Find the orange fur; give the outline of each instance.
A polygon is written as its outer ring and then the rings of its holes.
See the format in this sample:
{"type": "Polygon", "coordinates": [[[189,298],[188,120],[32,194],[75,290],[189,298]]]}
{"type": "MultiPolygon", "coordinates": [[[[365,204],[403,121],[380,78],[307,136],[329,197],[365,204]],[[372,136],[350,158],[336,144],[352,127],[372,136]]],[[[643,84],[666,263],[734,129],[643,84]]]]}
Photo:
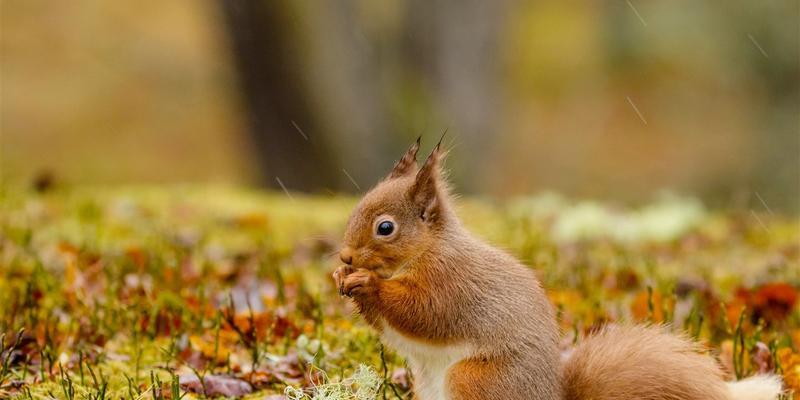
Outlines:
{"type": "Polygon", "coordinates": [[[456,399],[623,400],[732,399],[716,364],[709,356],[699,354],[696,343],[652,327],[610,327],[580,344],[562,369],[557,346],[559,335],[553,309],[533,271],[508,254],[472,236],[461,224],[453,210],[449,193],[440,165],[444,155],[437,146],[421,167],[416,164],[418,142],[410,147],[388,176],[363,198],[349,219],[340,257],[344,263],[333,275],[341,294],[352,297],[364,319],[381,333],[383,341],[407,358],[415,378],[415,393],[420,400],[456,399]],[[376,230],[383,221],[390,221],[395,228],[390,235],[382,235],[376,230]]]}
{"type": "Polygon", "coordinates": [[[672,399],[676,400],[691,399],[723,400],[731,398],[722,376],[721,370],[714,359],[702,353],[699,345],[683,337],[666,333],[662,327],[634,326],[609,326],[580,343],[564,365],[563,380],[565,391],[565,400],[591,399],[596,400],[621,400],[630,399],[651,400],[672,399]]]}

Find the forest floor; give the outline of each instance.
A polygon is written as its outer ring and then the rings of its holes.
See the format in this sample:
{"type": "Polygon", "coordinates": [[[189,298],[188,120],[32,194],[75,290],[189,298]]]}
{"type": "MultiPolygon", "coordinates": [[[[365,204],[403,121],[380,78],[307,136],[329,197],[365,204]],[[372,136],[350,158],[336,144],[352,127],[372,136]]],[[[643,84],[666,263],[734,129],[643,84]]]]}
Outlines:
{"type": "MultiPolygon", "coordinates": [[[[364,399],[408,397],[413,378],[401,358],[382,346],[374,332],[354,314],[350,303],[337,295],[330,275],[338,264],[337,246],[354,199],[342,197],[303,197],[219,187],[180,187],[58,188],[45,193],[0,191],[0,397],[121,399],[240,396],[274,399],[364,399]]],[[[502,203],[465,198],[459,206],[469,228],[513,253],[537,271],[558,311],[565,351],[603,323],[619,321],[664,322],[699,339],[721,363],[730,379],[772,371],[782,375],[788,387],[800,392],[800,312],[796,306],[800,281],[800,226],[797,219],[775,215],[766,208],[734,212],[709,210],[693,199],[665,196],[636,209],[589,202],[573,202],[550,193],[502,203]]]]}

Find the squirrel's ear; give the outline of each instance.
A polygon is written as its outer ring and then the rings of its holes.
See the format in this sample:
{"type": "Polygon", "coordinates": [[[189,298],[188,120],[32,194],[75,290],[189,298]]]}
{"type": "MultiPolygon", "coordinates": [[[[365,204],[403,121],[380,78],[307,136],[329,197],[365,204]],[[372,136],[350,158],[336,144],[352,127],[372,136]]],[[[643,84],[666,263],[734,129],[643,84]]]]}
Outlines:
{"type": "Polygon", "coordinates": [[[415,173],[418,169],[416,161],[416,157],[420,146],[421,136],[419,136],[415,143],[410,146],[403,156],[394,166],[387,179],[395,178],[415,173]]]}
{"type": "Polygon", "coordinates": [[[442,175],[441,164],[445,154],[441,149],[441,140],[433,150],[417,174],[414,183],[411,187],[409,193],[410,199],[420,208],[420,217],[426,221],[433,221],[441,214],[444,200],[444,184],[442,175]]]}

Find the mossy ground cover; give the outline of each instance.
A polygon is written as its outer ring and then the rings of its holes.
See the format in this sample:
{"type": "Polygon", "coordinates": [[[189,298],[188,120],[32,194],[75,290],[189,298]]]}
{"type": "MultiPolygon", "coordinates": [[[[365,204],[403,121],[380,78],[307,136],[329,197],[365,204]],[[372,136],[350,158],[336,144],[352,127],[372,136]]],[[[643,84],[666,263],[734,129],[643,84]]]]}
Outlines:
{"type": "MultiPolygon", "coordinates": [[[[364,399],[408,397],[413,380],[402,359],[381,346],[375,334],[354,315],[347,301],[338,297],[330,276],[337,263],[337,245],[354,198],[275,194],[220,187],[119,187],[115,188],[62,188],[42,193],[8,190],[2,193],[0,213],[0,397],[123,399],[235,396],[274,398],[364,399]]],[[[800,283],[800,228],[796,219],[761,210],[733,212],[708,210],[691,199],[665,197],[637,209],[565,200],[552,194],[499,203],[467,198],[459,202],[466,224],[486,239],[512,252],[537,271],[558,311],[565,352],[584,335],[605,323],[627,321],[666,323],[700,339],[724,367],[729,379],[767,372],[782,374],[789,388],[800,391],[800,315],[795,304],[800,283]]]]}

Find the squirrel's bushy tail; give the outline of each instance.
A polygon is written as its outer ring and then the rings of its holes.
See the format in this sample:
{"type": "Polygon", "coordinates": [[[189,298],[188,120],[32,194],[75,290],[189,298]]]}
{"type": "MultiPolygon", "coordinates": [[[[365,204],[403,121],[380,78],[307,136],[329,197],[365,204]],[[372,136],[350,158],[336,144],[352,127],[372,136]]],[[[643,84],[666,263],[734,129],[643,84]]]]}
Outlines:
{"type": "Polygon", "coordinates": [[[723,400],[775,400],[782,389],[777,377],[761,376],[730,384],[723,380],[720,368],[712,357],[702,354],[700,346],[695,342],[684,337],[666,332],[663,327],[651,326],[608,326],[580,343],[563,366],[564,400],[687,400],[692,399],[723,400]]]}
{"type": "Polygon", "coordinates": [[[778,394],[782,392],[782,383],[779,377],[772,375],[760,375],[733,382],[728,383],[729,390],[731,394],[730,399],[733,400],[773,400],[777,398],[778,394]]]}

